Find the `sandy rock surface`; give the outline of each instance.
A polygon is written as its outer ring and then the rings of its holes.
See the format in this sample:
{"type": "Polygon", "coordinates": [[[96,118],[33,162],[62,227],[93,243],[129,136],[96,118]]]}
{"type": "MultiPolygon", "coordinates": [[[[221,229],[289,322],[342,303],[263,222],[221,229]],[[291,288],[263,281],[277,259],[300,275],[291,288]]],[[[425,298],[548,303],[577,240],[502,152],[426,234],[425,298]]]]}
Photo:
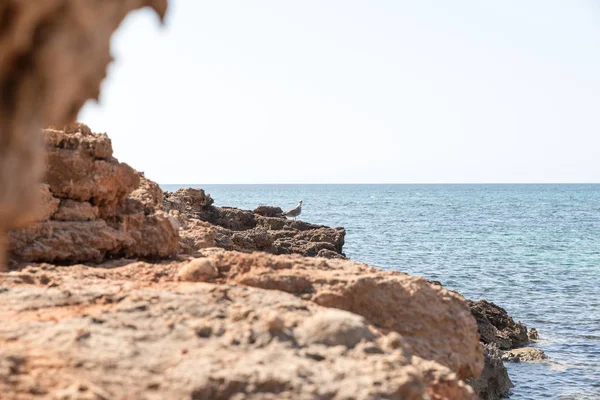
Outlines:
{"type": "Polygon", "coordinates": [[[342,310],[327,308],[285,292],[220,283],[194,283],[177,281],[178,272],[190,262],[155,264],[139,262],[119,266],[115,262],[92,268],[80,265],[66,267],[38,264],[0,275],[0,315],[4,322],[0,328],[0,392],[11,398],[74,398],[113,399],[139,398],[246,399],[475,399],[472,389],[447,368],[435,362],[412,356],[408,342],[396,332],[381,329],[362,316],[342,310]]]}
{"type": "Polygon", "coordinates": [[[483,367],[483,356],[476,325],[464,300],[461,296],[440,287],[429,284],[426,280],[391,271],[384,271],[366,265],[345,260],[329,260],[308,258],[296,255],[288,256],[275,256],[262,253],[247,254],[228,251],[210,251],[205,254],[219,271],[219,275],[210,281],[226,283],[234,283],[266,289],[284,291],[323,306],[345,310],[362,316],[375,325],[383,329],[396,331],[403,336],[413,352],[423,358],[434,360],[457,372],[458,376],[463,379],[478,375],[483,367]]]}

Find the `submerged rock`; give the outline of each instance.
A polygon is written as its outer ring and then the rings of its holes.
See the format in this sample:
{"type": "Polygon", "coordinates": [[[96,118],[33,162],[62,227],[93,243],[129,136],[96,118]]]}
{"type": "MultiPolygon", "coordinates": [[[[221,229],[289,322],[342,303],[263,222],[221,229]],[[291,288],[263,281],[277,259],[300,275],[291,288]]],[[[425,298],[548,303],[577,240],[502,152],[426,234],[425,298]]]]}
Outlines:
{"type": "Polygon", "coordinates": [[[539,335],[538,331],[534,328],[530,328],[528,332],[528,337],[530,342],[534,342],[539,340],[539,335]]]}
{"type": "Polygon", "coordinates": [[[502,356],[502,360],[510,362],[518,362],[525,361],[523,362],[541,361],[545,360],[549,357],[541,350],[536,348],[527,347],[509,350],[504,352],[502,356]]]}

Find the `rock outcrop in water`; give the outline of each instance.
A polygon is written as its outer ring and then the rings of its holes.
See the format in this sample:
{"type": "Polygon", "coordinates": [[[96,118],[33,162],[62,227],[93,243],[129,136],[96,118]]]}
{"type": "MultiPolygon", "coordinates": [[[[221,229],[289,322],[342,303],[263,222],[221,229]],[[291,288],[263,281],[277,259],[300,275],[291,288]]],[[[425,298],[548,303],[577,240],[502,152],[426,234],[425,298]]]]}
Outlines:
{"type": "Polygon", "coordinates": [[[501,351],[495,343],[484,344],[484,368],[479,378],[470,380],[469,383],[481,399],[490,400],[500,399],[507,397],[511,389],[515,386],[510,379],[506,368],[503,363],[501,351]]]}
{"type": "Polygon", "coordinates": [[[485,300],[475,301],[467,300],[472,313],[476,319],[481,340],[484,347],[485,363],[484,370],[480,377],[470,381],[476,392],[483,399],[494,399],[508,397],[510,389],[514,386],[509,377],[503,361],[516,361],[522,354],[524,358],[529,355],[517,349],[515,355],[508,356],[501,350],[509,350],[526,345],[530,342],[530,336],[537,337],[537,331],[532,328],[529,334],[525,325],[520,322],[515,323],[504,309],[491,302],[485,300]]]}
{"type": "Polygon", "coordinates": [[[476,301],[468,301],[470,307],[474,317],[476,318],[482,342],[486,344],[490,343],[494,343],[502,350],[507,350],[523,346],[529,343],[529,338],[526,326],[520,322],[515,323],[505,310],[491,302],[485,300],[476,301]]]}
{"type": "Polygon", "coordinates": [[[189,188],[191,189],[181,189],[174,193],[164,192],[163,211],[175,211],[174,216],[179,220],[181,228],[180,233],[183,251],[191,254],[206,247],[214,246],[230,250],[246,252],[261,251],[273,254],[298,254],[311,257],[315,256],[329,258],[345,258],[342,252],[345,234],[344,228],[331,228],[299,221],[289,220],[282,216],[281,208],[262,206],[253,211],[242,210],[234,208],[213,206],[213,199],[202,190],[189,188]],[[198,237],[210,238],[198,240],[198,237]]]}
{"type": "Polygon", "coordinates": [[[525,362],[542,361],[547,359],[548,357],[542,350],[535,348],[526,347],[514,349],[507,351],[502,354],[502,360],[510,362],[525,362]]]}

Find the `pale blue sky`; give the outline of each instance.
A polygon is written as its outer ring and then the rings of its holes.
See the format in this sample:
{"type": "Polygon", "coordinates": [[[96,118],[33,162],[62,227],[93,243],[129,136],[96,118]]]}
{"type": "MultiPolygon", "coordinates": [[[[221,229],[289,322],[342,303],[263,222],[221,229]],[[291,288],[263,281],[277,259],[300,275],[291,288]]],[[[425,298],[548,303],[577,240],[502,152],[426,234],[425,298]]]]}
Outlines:
{"type": "Polygon", "coordinates": [[[79,118],[97,132],[107,132],[112,138],[116,156],[160,183],[331,183],[600,182],[600,3],[593,0],[466,1],[284,0],[231,1],[172,0],[166,24],[162,29],[148,10],[131,15],[112,39],[115,58],[103,87],[100,105],[88,103],[79,118]]]}

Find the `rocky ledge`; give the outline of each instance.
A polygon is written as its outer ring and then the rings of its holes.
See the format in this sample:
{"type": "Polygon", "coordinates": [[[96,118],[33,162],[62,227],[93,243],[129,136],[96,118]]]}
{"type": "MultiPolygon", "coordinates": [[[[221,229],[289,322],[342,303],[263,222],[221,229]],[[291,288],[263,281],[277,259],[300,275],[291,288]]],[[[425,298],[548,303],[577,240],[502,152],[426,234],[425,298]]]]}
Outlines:
{"type": "Polygon", "coordinates": [[[323,399],[344,398],[367,399],[475,399],[474,391],[460,379],[479,374],[483,362],[475,324],[463,300],[451,292],[429,285],[425,280],[396,273],[388,273],[348,261],[232,252],[215,249],[189,261],[156,263],[112,261],[93,267],[82,265],[60,267],[50,264],[30,264],[0,276],[0,314],[4,318],[0,331],[0,392],[13,398],[123,399],[127,398],[258,399],[323,399]]]}
{"type": "Polygon", "coordinates": [[[170,256],[178,251],[179,241],[176,221],[161,210],[162,193],[158,185],[145,179],[143,175],[113,157],[111,141],[105,134],[95,134],[84,124],[71,124],[63,130],[47,129],[42,132],[46,150],[46,169],[44,182],[39,188],[39,206],[33,222],[26,228],[10,231],[8,238],[9,257],[14,262],[50,262],[62,264],[81,262],[100,262],[108,258],[128,257],[159,258],[170,256]]]}
{"type": "Polygon", "coordinates": [[[39,188],[39,208],[30,227],[10,231],[8,245],[12,271],[0,275],[0,314],[6,323],[0,328],[0,391],[16,398],[166,398],[360,398],[447,399],[497,398],[507,395],[512,384],[501,360],[501,351],[528,344],[527,327],[513,321],[503,309],[487,301],[472,302],[436,283],[397,272],[385,271],[345,259],[343,249],[345,230],[284,219],[280,208],[263,206],[251,211],[215,206],[212,198],[201,189],[184,189],[164,194],[157,184],[113,157],[111,142],[106,135],[92,133],[86,125],[76,124],[43,131],[48,160],[45,181],[39,188]]]}
{"type": "Polygon", "coordinates": [[[234,208],[213,206],[213,199],[202,190],[189,188],[179,190],[173,193],[165,192],[163,199],[163,210],[172,213],[180,223],[180,233],[182,249],[190,254],[206,245],[246,252],[261,251],[273,254],[298,254],[311,257],[315,256],[329,258],[346,258],[342,252],[345,234],[344,228],[332,228],[307,223],[303,221],[289,220],[282,216],[282,210],[277,207],[262,206],[252,211],[242,210],[234,208]],[[203,232],[198,246],[199,231],[203,232]],[[208,243],[204,243],[205,238],[209,238],[208,243]]]}

